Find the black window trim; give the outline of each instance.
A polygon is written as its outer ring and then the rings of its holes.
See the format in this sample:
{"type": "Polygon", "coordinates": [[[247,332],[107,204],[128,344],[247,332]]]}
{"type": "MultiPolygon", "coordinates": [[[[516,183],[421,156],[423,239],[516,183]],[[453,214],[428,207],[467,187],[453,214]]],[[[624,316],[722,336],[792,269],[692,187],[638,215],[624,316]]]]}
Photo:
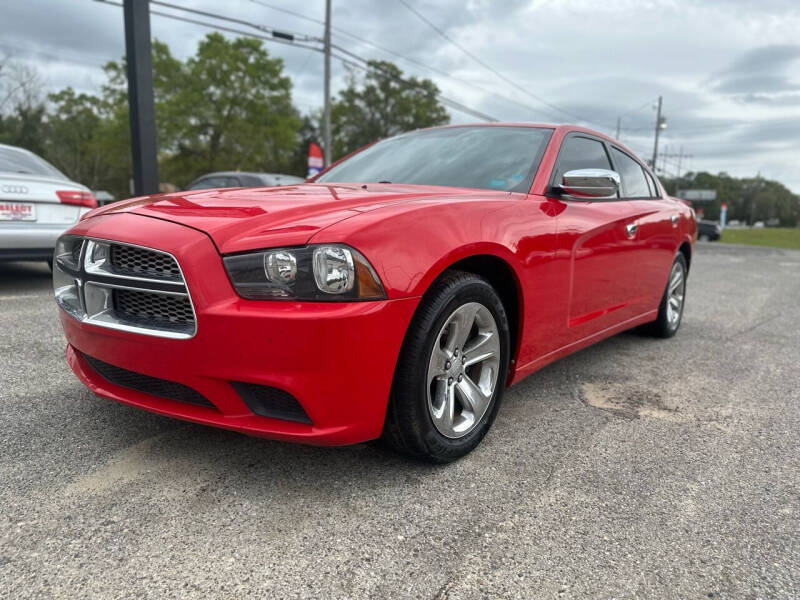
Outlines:
{"type": "MultiPolygon", "coordinates": [[[[614,149],[632,159],[643,171],[648,188],[649,189],[651,185],[655,185],[654,196],[621,197],[622,200],[657,200],[662,199],[659,190],[657,182],[654,177],[650,172],[649,168],[638,159],[627,151],[623,149],[616,144],[610,143],[608,145],[610,149],[614,149]]],[[[621,174],[613,158],[613,153],[609,150],[614,170],[620,175],[623,192],[625,189],[625,184],[621,174]]]]}
{"type": "MultiPolygon", "coordinates": [[[[561,194],[555,190],[557,185],[555,180],[559,165],[559,161],[566,142],[570,139],[576,137],[583,137],[600,143],[603,147],[612,169],[618,173],[612,158],[610,150],[610,146],[606,140],[595,135],[581,131],[569,131],[562,140],[550,174],[546,191],[546,196],[558,199],[562,199],[561,194]]],[[[616,198],[591,198],[580,202],[619,202],[627,199],[622,197],[618,191],[616,198]]]]}

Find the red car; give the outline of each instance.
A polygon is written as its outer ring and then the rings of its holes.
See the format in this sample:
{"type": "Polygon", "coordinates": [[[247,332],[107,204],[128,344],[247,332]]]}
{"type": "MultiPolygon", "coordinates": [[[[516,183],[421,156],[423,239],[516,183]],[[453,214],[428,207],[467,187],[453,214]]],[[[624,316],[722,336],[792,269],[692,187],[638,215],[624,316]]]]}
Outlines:
{"type": "Polygon", "coordinates": [[[382,437],[399,450],[434,461],[448,462],[472,450],[487,432],[497,414],[505,388],[555,360],[623,330],[642,325],[661,338],[674,335],[680,325],[696,227],[690,208],[670,198],[644,163],[617,141],[580,127],[518,124],[443,127],[412,132],[378,142],[344,159],[306,184],[276,188],[207,190],[135,198],[92,211],[59,240],[55,255],[54,285],[71,368],[90,389],[101,396],[166,415],[275,439],[333,445],[350,444],[382,437]]]}

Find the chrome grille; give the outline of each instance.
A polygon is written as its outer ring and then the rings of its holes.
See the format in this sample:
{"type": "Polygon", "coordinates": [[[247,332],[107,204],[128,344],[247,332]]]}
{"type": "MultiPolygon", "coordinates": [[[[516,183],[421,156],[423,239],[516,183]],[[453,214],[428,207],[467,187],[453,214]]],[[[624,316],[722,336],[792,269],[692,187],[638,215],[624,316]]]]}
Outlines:
{"type": "Polygon", "coordinates": [[[58,242],[54,267],[54,286],[58,305],[74,318],[98,326],[167,338],[190,338],[196,333],[196,317],[189,293],[177,261],[172,255],[166,252],[119,242],[64,235],[58,242]]]}
{"type": "Polygon", "coordinates": [[[181,281],[181,274],[177,263],[174,258],[169,255],[143,248],[113,243],[110,247],[110,260],[112,268],[116,273],[159,278],[181,281]]]}

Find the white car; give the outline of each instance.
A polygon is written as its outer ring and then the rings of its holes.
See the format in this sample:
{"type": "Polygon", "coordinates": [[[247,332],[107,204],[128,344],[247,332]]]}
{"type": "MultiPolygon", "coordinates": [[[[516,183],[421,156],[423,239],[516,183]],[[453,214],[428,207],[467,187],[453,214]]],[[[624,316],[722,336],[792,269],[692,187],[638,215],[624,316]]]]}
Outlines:
{"type": "Polygon", "coordinates": [[[80,219],[81,215],[96,207],[97,203],[91,191],[86,187],[70,180],[56,168],[32,152],[21,148],[0,144],[0,261],[19,260],[39,260],[51,262],[57,238],[80,219]]]}

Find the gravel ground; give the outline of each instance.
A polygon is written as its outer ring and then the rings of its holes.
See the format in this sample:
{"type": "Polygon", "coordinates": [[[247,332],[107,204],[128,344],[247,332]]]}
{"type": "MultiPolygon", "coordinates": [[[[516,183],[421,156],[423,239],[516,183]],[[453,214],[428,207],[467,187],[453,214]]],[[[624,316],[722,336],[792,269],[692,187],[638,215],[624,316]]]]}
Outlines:
{"type": "Polygon", "coordinates": [[[437,468],[412,462],[370,445],[330,449],[275,443],[170,420],[93,397],[68,370],[47,271],[36,265],[0,264],[0,598],[170,598],[176,597],[348,598],[800,598],[800,252],[701,243],[691,270],[686,317],[679,336],[665,342],[625,333],[550,366],[509,390],[494,428],[476,452],[454,464],[437,468]]]}

